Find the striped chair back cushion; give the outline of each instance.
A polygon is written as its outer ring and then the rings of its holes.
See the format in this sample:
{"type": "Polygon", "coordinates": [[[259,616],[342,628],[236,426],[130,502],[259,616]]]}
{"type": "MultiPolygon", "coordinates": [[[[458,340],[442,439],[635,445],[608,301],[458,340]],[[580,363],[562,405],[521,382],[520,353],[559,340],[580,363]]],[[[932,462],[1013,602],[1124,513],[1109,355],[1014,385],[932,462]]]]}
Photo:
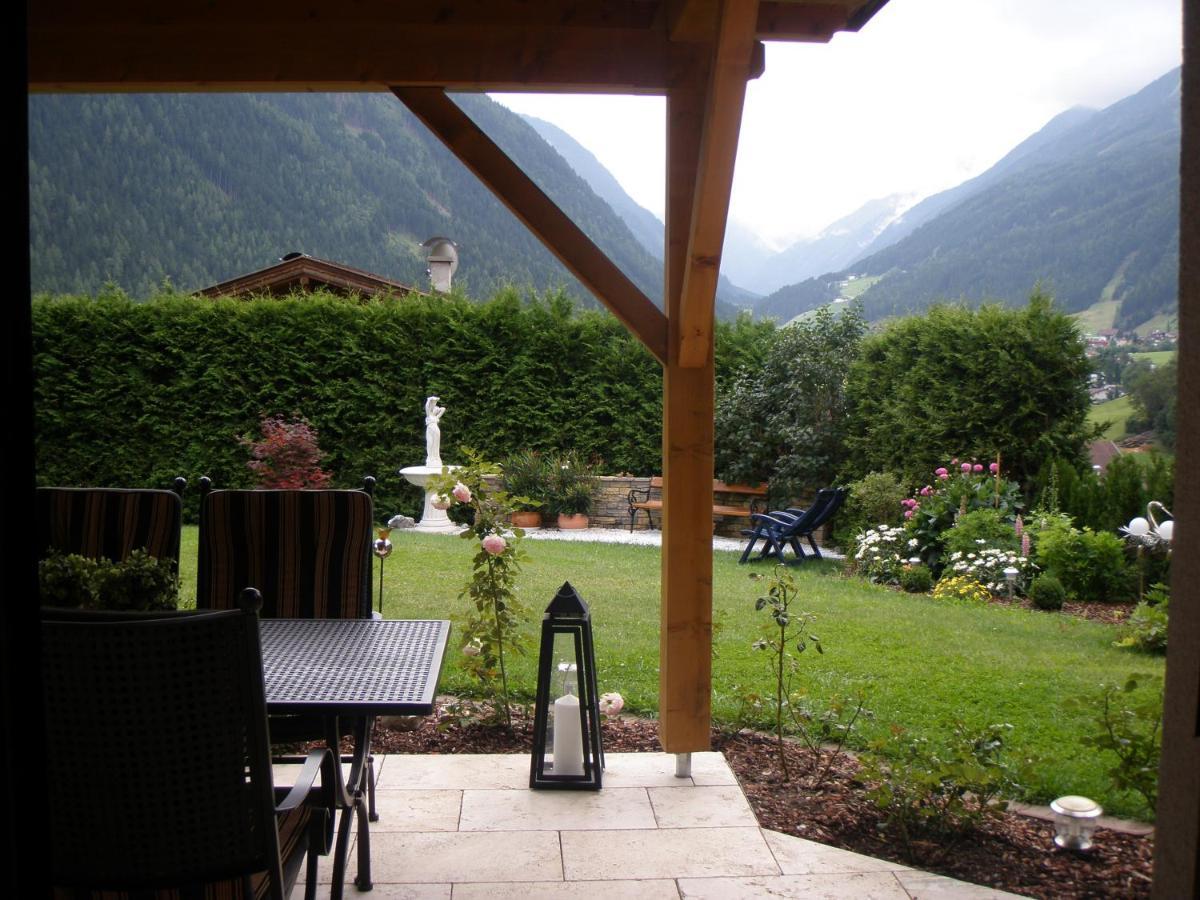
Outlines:
{"type": "Polygon", "coordinates": [[[354,490],[224,490],[211,492],[201,500],[197,594],[197,608],[222,609],[237,608],[239,593],[246,587],[256,587],[263,595],[262,616],[272,618],[362,618],[371,616],[371,551],[373,536],[373,506],[370,494],[354,490]]]}
{"type": "Polygon", "coordinates": [[[133,550],[143,549],[156,558],[173,560],[178,567],[181,525],[181,501],[176,493],[166,490],[137,489],[44,487],[37,489],[35,514],[38,547],[42,558],[52,550],[95,558],[104,557],[118,562],[126,559],[133,550]]]}

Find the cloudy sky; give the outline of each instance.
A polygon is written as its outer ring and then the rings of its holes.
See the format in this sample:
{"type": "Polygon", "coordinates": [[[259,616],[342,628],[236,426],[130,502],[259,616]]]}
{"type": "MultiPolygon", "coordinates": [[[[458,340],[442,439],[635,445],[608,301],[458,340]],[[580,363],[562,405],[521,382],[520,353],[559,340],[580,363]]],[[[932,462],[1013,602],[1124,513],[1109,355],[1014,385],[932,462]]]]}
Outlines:
{"type": "MultiPolygon", "coordinates": [[[[1059,112],[1077,105],[1102,107],[1134,92],[1181,62],[1181,0],[891,0],[859,33],[837,34],[828,45],[768,43],[766,73],[748,86],[730,214],[776,248],[812,234],[871,199],[898,193],[920,198],[979,174],[1059,112]]],[[[635,200],[661,217],[663,209],[664,101],[660,98],[493,94],[505,106],[557,123],[600,159],[635,200]]]]}

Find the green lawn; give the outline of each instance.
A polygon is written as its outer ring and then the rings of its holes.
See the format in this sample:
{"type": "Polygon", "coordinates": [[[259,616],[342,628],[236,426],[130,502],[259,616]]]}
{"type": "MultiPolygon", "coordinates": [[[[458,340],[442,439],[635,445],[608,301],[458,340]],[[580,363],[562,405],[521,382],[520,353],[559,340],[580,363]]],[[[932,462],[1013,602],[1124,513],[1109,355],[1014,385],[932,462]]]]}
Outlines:
{"type": "Polygon", "coordinates": [[[1147,351],[1132,353],[1131,355],[1134,359],[1145,360],[1156,366],[1164,365],[1176,359],[1177,351],[1173,350],[1163,350],[1161,351],[1147,351]]]}
{"type": "MultiPolygon", "coordinates": [[[[956,717],[974,725],[1011,722],[1016,751],[1039,758],[1038,775],[1025,797],[1041,802],[1068,792],[1094,797],[1113,815],[1136,815],[1140,809],[1135,798],[1114,794],[1103,772],[1105,763],[1078,742],[1089,723],[1063,705],[1070,698],[1092,695],[1100,682],[1135,672],[1162,673],[1162,660],[1114,648],[1115,629],[1063,615],[1002,608],[947,605],[842,576],[837,563],[796,569],[805,608],[818,614],[812,629],[823,640],[825,655],[808,652],[801,657],[802,680],[817,701],[862,690],[874,717],[863,725],[858,744],[898,726],[933,738],[947,733],[956,717]]],[[[526,540],[528,556],[521,582],[526,604],[540,611],[565,579],[573,583],[592,608],[601,691],[618,691],[626,698],[628,711],[654,716],[657,707],[660,558],[658,548],[526,540]]],[[[767,614],[753,611],[760,585],[748,579],[749,571],[768,572],[767,566],[738,566],[736,553],[717,552],[714,567],[714,610],[718,625],[714,666],[714,717],[726,723],[737,718],[740,697],[748,691],[770,692],[767,657],[749,647],[767,623],[767,614]]],[[[472,544],[452,537],[393,532],[394,552],[385,565],[385,617],[459,619],[466,608],[457,596],[469,572],[472,544]]],[[[510,681],[524,697],[533,693],[535,659],[525,657],[510,666],[510,681]]],[[[194,594],[196,528],[184,528],[183,582],[194,594]]],[[[443,676],[443,688],[451,692],[471,689],[452,651],[443,676]]],[[[536,634],[536,616],[528,631],[536,634]]]]}
{"type": "Polygon", "coordinates": [[[1105,439],[1116,441],[1126,436],[1127,429],[1126,422],[1134,412],[1130,395],[1126,395],[1115,399],[1091,405],[1088,412],[1088,423],[1110,422],[1103,435],[1105,439]]]}

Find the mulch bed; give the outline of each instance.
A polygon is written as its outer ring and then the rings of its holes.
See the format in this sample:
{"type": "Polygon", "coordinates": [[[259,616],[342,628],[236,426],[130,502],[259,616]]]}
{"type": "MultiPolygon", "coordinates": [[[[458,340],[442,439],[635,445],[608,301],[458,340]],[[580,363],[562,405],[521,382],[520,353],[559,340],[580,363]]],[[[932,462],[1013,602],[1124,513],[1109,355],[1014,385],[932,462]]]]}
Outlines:
{"type": "MultiPolygon", "coordinates": [[[[852,756],[840,756],[821,785],[813,785],[814,755],[803,746],[789,741],[786,745],[792,780],[781,782],[776,743],[772,736],[746,731],[731,733],[712,731],[712,748],[723,753],[763,827],[879,858],[1024,895],[1041,898],[1149,897],[1151,884],[1153,839],[1098,829],[1095,849],[1084,855],[1054,849],[1051,824],[1009,812],[951,845],[915,842],[911,860],[881,827],[882,817],[856,779],[858,764],[852,756]]],[[[384,721],[376,732],[372,748],[375,753],[453,754],[458,753],[528,753],[532,743],[532,721],[526,713],[514,713],[513,730],[481,723],[461,713],[479,710],[469,703],[444,697],[437,717],[384,721]]],[[[660,752],[656,722],[621,716],[603,721],[603,745],[607,752],[660,752]]]]}

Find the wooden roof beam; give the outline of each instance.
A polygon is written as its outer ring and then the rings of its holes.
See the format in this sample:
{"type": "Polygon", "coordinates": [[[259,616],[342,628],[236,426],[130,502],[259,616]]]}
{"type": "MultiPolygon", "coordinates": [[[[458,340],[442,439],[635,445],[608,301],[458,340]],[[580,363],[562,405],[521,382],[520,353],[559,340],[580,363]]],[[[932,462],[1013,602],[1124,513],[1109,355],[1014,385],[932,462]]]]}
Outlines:
{"type": "Polygon", "coordinates": [[[755,0],[725,0],[722,8],[706,95],[692,208],[686,267],[683,278],[677,334],[679,338],[679,366],[698,367],[707,363],[712,341],[715,295],[729,204],[746,84],[753,67],[758,4],[755,0]]]}
{"type": "Polygon", "coordinates": [[[524,172],[440,88],[394,87],[393,92],[531,231],[661,362],[665,363],[667,355],[667,318],[650,300],[524,172]]]}

